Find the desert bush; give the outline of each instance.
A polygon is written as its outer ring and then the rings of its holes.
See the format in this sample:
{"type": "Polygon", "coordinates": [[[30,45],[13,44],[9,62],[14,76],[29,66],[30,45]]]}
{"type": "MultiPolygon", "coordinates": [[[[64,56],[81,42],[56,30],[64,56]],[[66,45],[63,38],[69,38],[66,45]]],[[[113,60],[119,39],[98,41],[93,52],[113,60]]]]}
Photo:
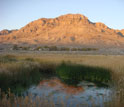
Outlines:
{"type": "Polygon", "coordinates": [[[29,47],[22,47],[22,50],[29,50],[31,48],[29,47]]]}
{"type": "Polygon", "coordinates": [[[13,50],[18,50],[18,45],[17,44],[13,45],[13,49],[12,47],[13,50]]]}
{"type": "Polygon", "coordinates": [[[70,48],[66,47],[62,47],[61,46],[60,51],[70,51],[70,48]]]}
{"type": "Polygon", "coordinates": [[[49,49],[49,51],[57,51],[59,49],[55,46],[50,46],[49,49]]]}
{"type": "Polygon", "coordinates": [[[45,46],[42,48],[49,48],[49,46],[45,46]]]}
{"type": "Polygon", "coordinates": [[[37,47],[33,50],[39,50],[43,48],[39,46],[40,47],[37,47]]]}
{"type": "Polygon", "coordinates": [[[79,49],[75,48],[71,48],[71,51],[77,51],[79,49]]]}

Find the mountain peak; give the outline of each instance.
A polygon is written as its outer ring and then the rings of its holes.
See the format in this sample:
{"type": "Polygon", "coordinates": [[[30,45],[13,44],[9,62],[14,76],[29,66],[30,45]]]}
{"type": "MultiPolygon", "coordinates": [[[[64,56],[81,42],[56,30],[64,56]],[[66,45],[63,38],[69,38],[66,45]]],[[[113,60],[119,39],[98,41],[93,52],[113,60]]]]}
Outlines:
{"type": "Polygon", "coordinates": [[[64,18],[77,19],[89,19],[87,17],[81,14],[68,14],[60,16],[57,18],[64,18]]]}

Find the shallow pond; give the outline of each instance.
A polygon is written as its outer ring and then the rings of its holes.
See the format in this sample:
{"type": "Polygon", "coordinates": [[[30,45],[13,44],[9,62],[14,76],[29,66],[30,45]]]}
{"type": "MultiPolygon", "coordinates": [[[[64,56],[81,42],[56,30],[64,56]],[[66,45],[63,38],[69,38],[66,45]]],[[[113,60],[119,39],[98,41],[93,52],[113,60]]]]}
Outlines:
{"type": "Polygon", "coordinates": [[[2,73],[0,76],[1,76],[0,81],[0,88],[7,93],[8,88],[10,88],[13,93],[18,96],[23,96],[28,97],[30,98],[29,94],[30,95],[32,96],[30,100],[35,102],[38,96],[40,98],[39,102],[46,101],[49,105],[49,102],[51,102],[55,105],[59,107],[60,107],[60,105],[64,104],[64,107],[66,106],[71,107],[77,107],[77,105],[85,107],[88,106],[104,106],[105,102],[111,102],[111,96],[113,92],[111,88],[110,87],[110,83],[112,86],[111,71],[107,69],[99,67],[94,67],[83,65],[62,63],[56,67],[55,68],[47,66],[39,67],[31,65],[27,67],[27,66],[22,69],[22,64],[20,68],[19,66],[18,72],[11,72],[10,74],[6,73],[2,73]]]}
{"type": "Polygon", "coordinates": [[[37,97],[37,96],[46,98],[51,101],[58,107],[59,107],[59,104],[63,102],[64,103],[69,107],[76,107],[77,105],[81,106],[85,106],[85,105],[89,106],[93,105],[97,105],[102,107],[103,106],[105,102],[107,102],[111,100],[110,96],[112,92],[110,88],[101,87],[97,87],[94,83],[85,81],[81,81],[77,86],[71,86],[64,83],[58,78],[57,77],[53,77],[53,78],[46,80],[41,81],[37,86],[31,86],[25,93],[25,95],[30,94],[32,94],[33,98],[37,97]]]}

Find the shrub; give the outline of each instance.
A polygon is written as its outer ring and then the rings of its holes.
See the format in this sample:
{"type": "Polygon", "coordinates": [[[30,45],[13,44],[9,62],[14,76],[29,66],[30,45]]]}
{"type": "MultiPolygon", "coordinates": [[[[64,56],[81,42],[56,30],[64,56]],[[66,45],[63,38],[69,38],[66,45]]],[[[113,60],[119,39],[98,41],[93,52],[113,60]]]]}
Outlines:
{"type": "Polygon", "coordinates": [[[13,44],[13,50],[18,50],[18,47],[16,43],[14,46],[13,44]]]}
{"type": "Polygon", "coordinates": [[[57,51],[59,49],[55,46],[51,46],[50,48],[49,46],[49,51],[57,51]]]}

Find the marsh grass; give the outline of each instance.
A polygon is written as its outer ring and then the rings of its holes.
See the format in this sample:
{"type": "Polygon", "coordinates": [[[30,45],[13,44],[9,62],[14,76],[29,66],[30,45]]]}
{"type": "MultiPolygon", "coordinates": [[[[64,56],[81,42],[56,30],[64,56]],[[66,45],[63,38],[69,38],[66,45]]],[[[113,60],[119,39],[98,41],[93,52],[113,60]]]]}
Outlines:
{"type": "MultiPolygon", "coordinates": [[[[123,103],[119,103],[121,102],[117,99],[114,99],[107,102],[105,100],[103,95],[102,100],[103,101],[102,104],[98,101],[98,103],[95,103],[94,100],[96,99],[90,98],[89,97],[89,101],[81,101],[83,102],[79,104],[75,104],[75,106],[71,103],[68,103],[69,97],[69,96],[66,97],[66,101],[65,102],[61,96],[58,97],[57,102],[58,103],[54,102],[53,97],[54,96],[48,96],[50,97],[44,96],[44,95],[40,97],[32,95],[33,94],[29,94],[26,96],[18,96],[10,92],[12,91],[9,89],[7,94],[3,92],[2,93],[0,89],[0,107],[68,107],[66,106],[73,107],[73,106],[76,107],[89,107],[89,103],[91,107],[101,107],[99,106],[106,107],[123,107],[123,103]]],[[[101,99],[102,98],[98,99],[101,100],[101,99]]]]}
{"type": "Polygon", "coordinates": [[[72,64],[64,63],[64,62],[59,66],[57,67],[56,72],[62,80],[63,81],[68,84],[72,85],[76,85],[83,80],[84,80],[96,83],[98,87],[99,86],[108,86],[111,81],[111,70],[100,67],[94,67],[83,65],[76,64],[72,64]]]}
{"type": "Polygon", "coordinates": [[[28,65],[22,64],[14,64],[12,65],[7,68],[10,71],[8,72],[0,72],[0,88],[5,91],[9,88],[11,88],[14,93],[24,91],[22,90],[28,87],[32,84],[35,84],[39,82],[41,77],[38,67],[35,66],[30,64],[29,65],[27,64],[28,65]]]}
{"type": "MultiPolygon", "coordinates": [[[[31,96],[22,97],[24,96],[17,96],[14,94],[18,93],[18,94],[22,92],[27,89],[30,85],[39,83],[40,80],[44,79],[44,77],[49,78],[52,76],[58,75],[63,81],[67,83],[68,81],[65,80],[70,80],[69,83],[67,84],[76,84],[80,81],[84,79],[85,80],[92,81],[98,83],[108,84],[111,80],[114,90],[115,90],[112,96],[113,100],[105,103],[105,107],[122,107],[124,104],[124,65],[123,56],[77,56],[71,55],[73,56],[69,56],[61,55],[63,56],[47,55],[38,56],[26,55],[13,55],[9,54],[11,55],[1,55],[0,58],[0,87],[2,91],[0,91],[0,107],[8,107],[15,106],[19,105],[19,107],[23,106],[30,107],[38,106],[40,107],[40,104],[48,107],[52,105],[56,106],[52,101],[52,100],[48,101],[47,98],[43,100],[38,98],[34,101],[31,100],[33,99],[29,97],[31,96]],[[70,60],[70,62],[64,63],[60,64],[62,63],[60,62],[64,60],[66,61],[70,60]],[[12,89],[11,90],[11,93],[12,94],[8,95],[8,88],[12,89]],[[69,63],[71,62],[75,62],[75,64],[73,63],[69,63]]],[[[65,105],[63,101],[62,100],[62,105],[65,105]]],[[[86,106],[88,106],[87,104],[86,102],[86,106]]],[[[61,102],[60,105],[61,107],[61,102]]]]}
{"type": "Polygon", "coordinates": [[[49,64],[49,63],[46,64],[41,62],[37,62],[32,58],[28,57],[30,58],[24,58],[24,59],[22,58],[21,60],[15,57],[16,56],[6,55],[8,56],[3,56],[3,58],[1,57],[2,60],[0,62],[0,88],[6,93],[9,87],[12,91],[12,92],[16,94],[16,93],[21,94],[21,92],[22,92],[28,88],[32,85],[35,84],[35,85],[39,83],[39,82],[45,78],[49,78],[50,76],[54,75],[53,71],[55,71],[55,68],[53,64],[49,64]]]}
{"type": "Polygon", "coordinates": [[[16,56],[12,55],[5,55],[3,56],[4,55],[0,56],[0,63],[4,63],[17,61],[16,56]]]}

